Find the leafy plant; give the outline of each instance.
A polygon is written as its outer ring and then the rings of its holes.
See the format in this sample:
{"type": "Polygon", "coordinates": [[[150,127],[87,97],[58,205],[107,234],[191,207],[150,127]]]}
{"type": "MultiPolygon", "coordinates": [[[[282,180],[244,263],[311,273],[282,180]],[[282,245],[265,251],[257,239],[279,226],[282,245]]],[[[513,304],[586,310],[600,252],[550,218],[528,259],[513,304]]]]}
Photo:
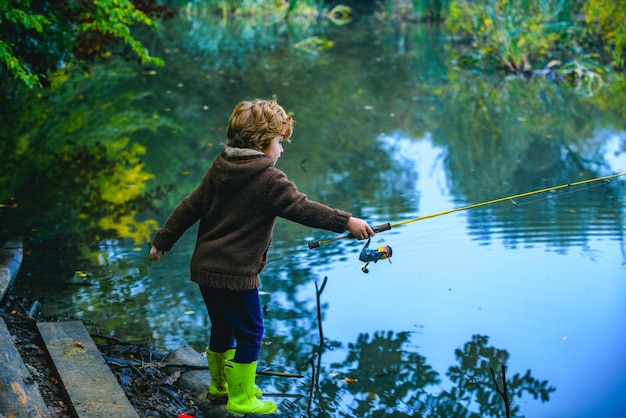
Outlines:
{"type": "Polygon", "coordinates": [[[464,0],[456,0],[451,4],[447,26],[451,34],[461,41],[465,52],[461,54],[473,57],[470,61],[476,61],[484,64],[489,62],[497,68],[501,68],[513,73],[530,73],[542,60],[548,62],[553,59],[561,41],[576,27],[570,22],[561,20],[561,12],[565,0],[543,0],[539,1],[527,0],[486,0],[475,2],[464,0]]]}
{"type": "Polygon", "coordinates": [[[322,0],[295,0],[287,1],[283,0],[271,1],[247,0],[217,0],[213,1],[199,1],[185,2],[185,13],[188,15],[200,16],[207,15],[221,15],[223,19],[240,18],[252,18],[259,21],[282,21],[289,18],[300,18],[304,17],[311,18],[316,18],[322,16],[327,8],[322,0]]]}
{"type": "Polygon", "coordinates": [[[569,79],[574,83],[575,89],[585,96],[590,97],[601,88],[605,85],[605,78],[608,72],[608,69],[598,64],[591,55],[586,55],[569,62],[557,71],[558,74],[569,79]]]}
{"type": "Polygon", "coordinates": [[[612,59],[612,65],[619,69],[625,69],[625,63],[623,54],[626,47],[626,14],[626,0],[588,0],[583,7],[583,11],[586,16],[587,30],[591,35],[599,40],[612,59]]]}
{"type": "Polygon", "coordinates": [[[107,58],[113,55],[124,55],[125,51],[114,50],[121,41],[139,60],[159,65],[163,63],[161,59],[152,57],[142,43],[131,34],[131,27],[138,25],[155,28],[157,23],[151,16],[160,17],[167,14],[167,9],[161,6],[156,6],[153,0],[142,3],[143,11],[136,7],[131,0],[90,0],[82,2],[74,1],[69,2],[50,0],[31,2],[31,0],[17,0],[12,2],[4,1],[0,2],[0,64],[6,71],[29,87],[49,85],[48,78],[50,73],[71,63],[85,64],[97,58],[107,58]]]}

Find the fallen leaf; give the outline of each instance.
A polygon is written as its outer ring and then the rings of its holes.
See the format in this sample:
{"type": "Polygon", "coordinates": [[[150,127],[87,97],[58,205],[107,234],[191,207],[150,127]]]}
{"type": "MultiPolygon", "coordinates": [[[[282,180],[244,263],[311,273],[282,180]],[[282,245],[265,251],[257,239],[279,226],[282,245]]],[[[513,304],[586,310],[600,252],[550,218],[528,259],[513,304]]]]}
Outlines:
{"type": "Polygon", "coordinates": [[[182,374],[182,370],[176,370],[174,373],[166,378],[159,381],[158,384],[168,385],[172,385],[173,384],[179,379],[182,374]]]}

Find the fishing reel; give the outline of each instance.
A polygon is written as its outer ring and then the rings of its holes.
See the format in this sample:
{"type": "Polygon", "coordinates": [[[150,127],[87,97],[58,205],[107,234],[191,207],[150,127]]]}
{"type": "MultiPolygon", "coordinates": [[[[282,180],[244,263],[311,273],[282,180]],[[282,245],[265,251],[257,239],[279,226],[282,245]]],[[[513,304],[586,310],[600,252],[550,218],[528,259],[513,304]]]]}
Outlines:
{"type": "Polygon", "coordinates": [[[367,241],[360,253],[359,258],[360,261],[367,262],[361,269],[364,273],[369,273],[369,270],[367,269],[368,265],[372,262],[376,263],[378,261],[384,259],[388,259],[391,263],[392,250],[390,246],[386,245],[382,247],[375,249],[370,249],[369,246],[371,240],[371,236],[367,241]]]}

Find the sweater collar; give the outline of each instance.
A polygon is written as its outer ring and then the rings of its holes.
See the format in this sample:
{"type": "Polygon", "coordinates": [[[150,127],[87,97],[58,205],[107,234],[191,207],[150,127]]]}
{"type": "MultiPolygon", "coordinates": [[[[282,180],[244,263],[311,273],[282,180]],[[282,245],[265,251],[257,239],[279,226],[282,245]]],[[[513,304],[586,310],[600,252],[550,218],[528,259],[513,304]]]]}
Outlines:
{"type": "Polygon", "coordinates": [[[224,150],[225,154],[229,157],[242,157],[260,155],[266,155],[262,152],[254,149],[246,148],[239,148],[226,146],[224,150]]]}

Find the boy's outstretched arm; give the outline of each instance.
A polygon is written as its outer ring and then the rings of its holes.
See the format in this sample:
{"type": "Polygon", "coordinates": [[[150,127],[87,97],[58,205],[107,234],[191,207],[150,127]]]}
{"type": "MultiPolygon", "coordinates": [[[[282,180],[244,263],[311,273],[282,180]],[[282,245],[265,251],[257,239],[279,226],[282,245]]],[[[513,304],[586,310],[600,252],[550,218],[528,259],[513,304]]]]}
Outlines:
{"type": "MultiPolygon", "coordinates": [[[[154,246],[152,246],[150,250],[150,256],[153,260],[157,262],[160,261],[159,250],[154,246]]],[[[165,255],[167,253],[164,251],[160,251],[162,255],[165,255]]]]}
{"type": "Polygon", "coordinates": [[[350,234],[359,240],[363,240],[369,238],[375,234],[374,230],[370,227],[368,223],[362,219],[353,217],[349,217],[346,227],[350,234]]]}

